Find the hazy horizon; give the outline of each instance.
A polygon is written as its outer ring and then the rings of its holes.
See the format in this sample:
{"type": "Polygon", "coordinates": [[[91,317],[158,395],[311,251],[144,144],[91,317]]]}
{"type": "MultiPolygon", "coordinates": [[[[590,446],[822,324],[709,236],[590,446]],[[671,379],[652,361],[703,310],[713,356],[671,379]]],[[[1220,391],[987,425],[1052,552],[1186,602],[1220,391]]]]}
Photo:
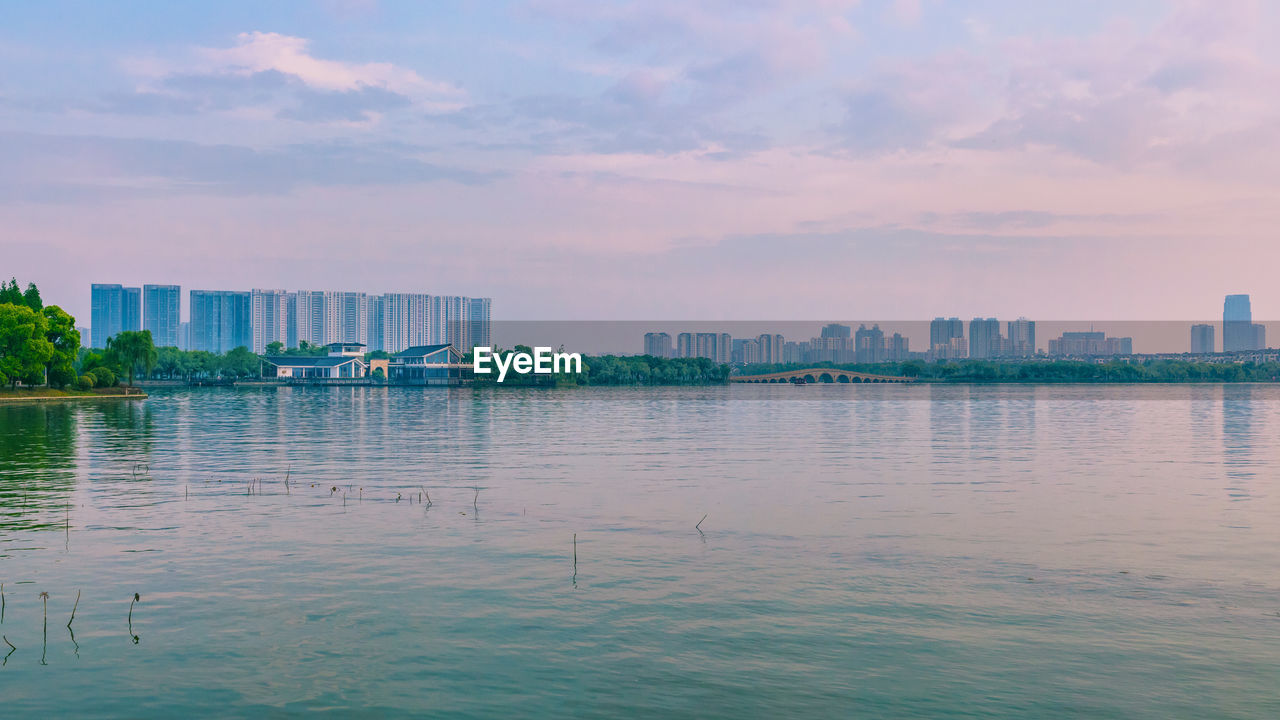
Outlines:
{"type": "Polygon", "coordinates": [[[708,321],[828,317],[1095,318],[1099,321],[1220,318],[1224,294],[1249,293],[1257,319],[1280,316],[1280,295],[1270,292],[1280,254],[1274,239],[1280,139],[1280,52],[1268,41],[1280,27],[1280,6],[1263,2],[958,3],[924,0],[629,2],[397,3],[369,1],[275,4],[232,2],[216,5],[54,3],[10,7],[0,34],[0,144],[7,161],[0,170],[0,276],[38,283],[44,295],[88,324],[90,283],[176,284],[188,289],[298,288],[490,296],[498,320],[704,318],[708,321]]]}

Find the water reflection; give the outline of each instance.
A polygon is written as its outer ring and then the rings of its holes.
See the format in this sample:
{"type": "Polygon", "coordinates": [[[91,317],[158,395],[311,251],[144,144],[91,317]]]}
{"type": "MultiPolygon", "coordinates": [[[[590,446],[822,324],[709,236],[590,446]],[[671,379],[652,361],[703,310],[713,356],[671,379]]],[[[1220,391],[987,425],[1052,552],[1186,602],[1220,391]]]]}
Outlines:
{"type": "Polygon", "coordinates": [[[1255,416],[1256,405],[1253,386],[1245,384],[1231,384],[1222,386],[1222,407],[1223,463],[1228,483],[1227,492],[1234,499],[1241,500],[1250,498],[1252,480],[1256,474],[1255,449],[1258,420],[1255,416]]]}
{"type": "Polygon", "coordinates": [[[76,485],[75,458],[77,443],[77,407],[62,403],[34,403],[18,405],[0,406],[0,480],[0,530],[24,530],[56,527],[60,529],[65,526],[70,494],[76,485]]]}

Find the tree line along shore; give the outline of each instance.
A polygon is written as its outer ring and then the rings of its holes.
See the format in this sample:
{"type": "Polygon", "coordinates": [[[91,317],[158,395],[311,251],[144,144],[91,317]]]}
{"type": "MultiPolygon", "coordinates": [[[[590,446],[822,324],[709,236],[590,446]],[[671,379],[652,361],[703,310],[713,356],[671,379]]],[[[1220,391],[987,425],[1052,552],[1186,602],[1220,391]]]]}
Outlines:
{"type": "MultiPolygon", "coordinates": [[[[262,358],[242,346],[222,354],[155,346],[150,331],[124,331],[110,338],[105,349],[82,349],[74,317],[55,305],[45,305],[37,287],[29,283],[24,291],[15,279],[0,284],[0,387],[0,397],[19,398],[87,396],[127,396],[136,379],[191,382],[212,380],[230,382],[261,377],[262,358]]],[[[749,365],[736,370],[737,375],[758,375],[812,368],[830,368],[880,375],[907,377],[926,383],[1256,383],[1280,381],[1280,363],[1211,363],[1173,359],[1150,359],[1136,362],[1112,361],[1031,360],[997,362],[977,360],[945,363],[904,362],[869,364],[805,363],[749,365]]],[[[472,383],[479,386],[520,387],[727,385],[735,369],[705,358],[665,358],[652,356],[584,355],[581,372],[549,375],[509,375],[500,386],[493,376],[477,376],[472,383]]],[[[325,355],[328,347],[303,344],[286,350],[280,342],[268,345],[266,355],[325,355]]],[[[367,359],[391,357],[386,351],[368,352],[367,359]]],[[[379,370],[369,382],[384,382],[379,370]]],[[[517,344],[514,352],[527,352],[531,349],[517,344]]]]}

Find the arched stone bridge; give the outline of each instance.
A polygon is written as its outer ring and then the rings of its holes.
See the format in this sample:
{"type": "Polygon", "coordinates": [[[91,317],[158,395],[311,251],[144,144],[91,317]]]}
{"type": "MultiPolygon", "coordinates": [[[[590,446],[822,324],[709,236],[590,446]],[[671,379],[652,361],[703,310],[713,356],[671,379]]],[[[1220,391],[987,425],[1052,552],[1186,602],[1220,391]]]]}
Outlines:
{"type": "Polygon", "coordinates": [[[916,381],[913,377],[880,375],[830,368],[812,368],[760,375],[740,375],[730,376],[730,382],[743,383],[796,383],[802,381],[806,383],[910,383],[916,381]]]}

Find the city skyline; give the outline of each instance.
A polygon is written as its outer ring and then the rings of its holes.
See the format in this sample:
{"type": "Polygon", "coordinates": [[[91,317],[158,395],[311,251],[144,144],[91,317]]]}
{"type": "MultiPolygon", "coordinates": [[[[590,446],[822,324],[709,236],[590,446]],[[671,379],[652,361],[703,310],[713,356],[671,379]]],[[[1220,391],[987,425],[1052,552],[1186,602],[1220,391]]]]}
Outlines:
{"type": "MultiPolygon", "coordinates": [[[[958,3],[900,0],[726,3],[722,0],[592,3],[575,0],[427,4],[381,1],[269,4],[232,1],[214,6],[103,5],[66,2],[11,6],[0,34],[6,72],[0,103],[3,272],[32,280],[79,318],[90,312],[79,288],[105,277],[140,285],[156,277],[186,287],[464,288],[499,301],[505,319],[931,317],[942,307],[957,316],[1171,320],[1196,318],[1226,293],[1267,287],[1280,260],[1272,229],[1280,224],[1275,196],[1280,103],[1272,92],[1280,58],[1270,39],[1280,27],[1280,5],[1258,2],[958,3]]],[[[1280,319],[1280,303],[1258,295],[1252,313],[1280,319]]]]}
{"type": "Polygon", "coordinates": [[[122,331],[149,330],[157,347],[169,346],[222,354],[241,346],[260,354],[277,341],[286,348],[297,348],[304,342],[317,347],[334,343],[358,343],[371,351],[384,350],[395,352],[417,345],[449,343],[465,352],[475,345],[490,345],[492,300],[487,298],[416,293],[372,293],[353,291],[265,289],[239,290],[189,289],[186,320],[182,320],[181,285],[146,285],[141,289],[114,284],[95,283],[90,286],[93,325],[81,343],[91,347],[105,347],[108,338],[122,331]]]}

